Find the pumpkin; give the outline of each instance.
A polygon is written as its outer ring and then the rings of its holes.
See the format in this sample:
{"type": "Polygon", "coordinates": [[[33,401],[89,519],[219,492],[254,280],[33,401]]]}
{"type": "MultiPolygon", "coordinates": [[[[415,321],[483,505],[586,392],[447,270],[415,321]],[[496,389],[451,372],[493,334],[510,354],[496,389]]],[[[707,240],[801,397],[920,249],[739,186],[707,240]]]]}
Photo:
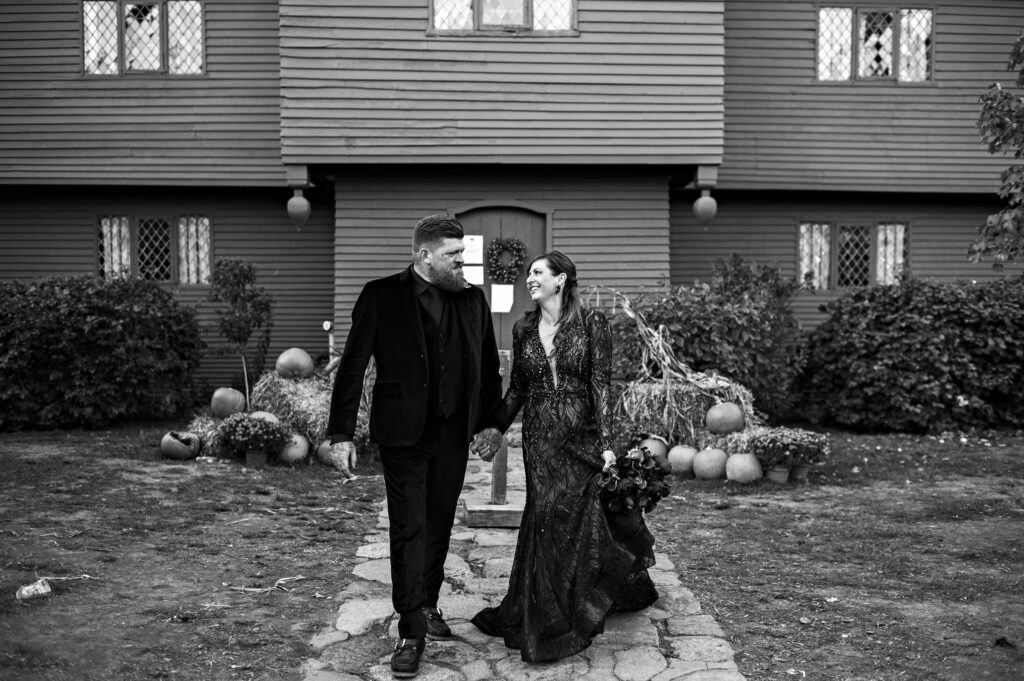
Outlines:
{"type": "Polygon", "coordinates": [[[747,484],[755,481],[763,477],[763,471],[759,461],[752,453],[736,453],[729,456],[726,462],[726,467],[725,471],[727,479],[742,484],[747,484]]]}
{"type": "Polygon", "coordinates": [[[211,409],[213,416],[219,419],[223,419],[233,414],[244,411],[246,406],[246,398],[240,391],[227,387],[223,387],[216,389],[211,400],[211,409]]]}
{"type": "Polygon", "coordinates": [[[314,363],[310,355],[304,350],[298,347],[294,347],[286,350],[278,356],[275,367],[276,371],[281,377],[288,378],[307,378],[313,374],[314,368],[314,363]]]}
{"type": "Polygon", "coordinates": [[[667,454],[668,450],[667,442],[663,438],[656,436],[652,436],[642,440],[639,444],[639,448],[647,448],[653,457],[663,456],[667,454]]]}
{"type": "Polygon", "coordinates": [[[318,447],[316,451],[316,456],[319,461],[325,465],[333,467],[333,461],[331,457],[331,443],[329,439],[323,441],[318,447]]]}
{"type": "Polygon", "coordinates": [[[278,459],[283,462],[289,464],[295,464],[304,460],[309,453],[310,447],[309,441],[303,434],[293,433],[289,442],[278,455],[278,459]]]}
{"type": "Polygon", "coordinates": [[[715,434],[726,434],[742,430],[745,424],[744,415],[740,406],[732,402],[722,402],[711,407],[706,414],[705,423],[708,431],[715,434]]]}
{"type": "Polygon", "coordinates": [[[693,460],[698,451],[696,448],[684,445],[676,445],[669,450],[668,457],[671,466],[671,470],[674,475],[689,477],[693,474],[693,460]]]}
{"type": "Polygon", "coordinates": [[[708,448],[698,452],[693,459],[693,469],[697,478],[702,479],[717,479],[723,477],[726,471],[727,454],[723,450],[716,448],[708,448]]]}
{"type": "Polygon", "coordinates": [[[172,432],[165,433],[161,441],[160,448],[162,454],[169,458],[181,460],[196,458],[201,448],[201,439],[197,434],[188,432],[172,432]]]}
{"type": "Polygon", "coordinates": [[[257,418],[262,419],[268,421],[272,423],[279,423],[280,419],[275,415],[269,412],[265,411],[255,411],[249,415],[253,418],[257,418]]]}

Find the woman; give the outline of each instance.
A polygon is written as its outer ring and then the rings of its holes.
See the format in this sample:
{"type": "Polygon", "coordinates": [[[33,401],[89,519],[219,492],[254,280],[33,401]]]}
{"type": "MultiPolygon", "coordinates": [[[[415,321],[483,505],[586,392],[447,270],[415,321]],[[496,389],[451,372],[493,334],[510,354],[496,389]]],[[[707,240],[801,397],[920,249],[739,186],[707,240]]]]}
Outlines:
{"type": "Polygon", "coordinates": [[[601,499],[600,474],[616,460],[609,447],[611,339],[608,321],[602,313],[583,307],[579,299],[575,265],[566,255],[554,250],[530,263],[526,285],[535,305],[513,328],[513,366],[509,389],[504,398],[504,424],[506,429],[523,406],[523,441],[527,494],[508,590],[499,607],[484,609],[471,620],[483,633],[504,638],[506,646],[519,649],[523,660],[531,662],[549,661],[578,653],[589,645],[593,636],[603,631],[604,619],[611,613],[645,608],[658,598],[646,568],[654,564],[653,541],[639,512],[606,516],[601,499]]]}

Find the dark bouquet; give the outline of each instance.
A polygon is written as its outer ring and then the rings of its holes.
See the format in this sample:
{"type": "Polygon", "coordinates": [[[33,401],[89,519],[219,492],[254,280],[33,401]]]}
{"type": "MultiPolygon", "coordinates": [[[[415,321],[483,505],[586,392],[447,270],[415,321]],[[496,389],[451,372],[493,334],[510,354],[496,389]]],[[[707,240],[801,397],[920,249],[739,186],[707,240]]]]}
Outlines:
{"type": "Polygon", "coordinates": [[[665,454],[653,455],[647,447],[629,449],[626,454],[618,456],[615,463],[610,469],[603,472],[599,483],[603,490],[602,496],[607,510],[613,513],[628,512],[638,508],[649,514],[654,509],[659,500],[669,495],[671,490],[665,479],[672,469],[665,454]]]}

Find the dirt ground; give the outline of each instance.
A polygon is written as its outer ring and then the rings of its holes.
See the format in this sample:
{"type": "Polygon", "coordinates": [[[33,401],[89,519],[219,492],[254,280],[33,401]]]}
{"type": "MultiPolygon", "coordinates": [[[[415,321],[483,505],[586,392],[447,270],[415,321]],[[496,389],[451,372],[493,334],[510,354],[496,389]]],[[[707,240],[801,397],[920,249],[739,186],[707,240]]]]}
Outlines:
{"type": "MultiPolygon", "coordinates": [[[[0,680],[297,679],[314,634],[327,628],[337,607],[336,594],[346,586],[360,540],[375,527],[383,486],[375,471],[347,485],[320,464],[252,471],[237,463],[179,462],[159,458],[158,438],[174,424],[150,424],[97,432],[0,434],[0,680]],[[39,577],[49,577],[53,593],[19,602],[14,592],[39,577]]],[[[741,487],[716,481],[675,480],[674,493],[648,518],[661,550],[671,556],[685,583],[725,630],[749,681],[798,678],[844,681],[903,679],[1024,680],[1024,436],[986,439],[837,436],[834,459],[803,485],[762,483],[741,487]]],[[[382,631],[361,648],[345,652],[356,674],[387,653],[391,645],[382,631]]]]}

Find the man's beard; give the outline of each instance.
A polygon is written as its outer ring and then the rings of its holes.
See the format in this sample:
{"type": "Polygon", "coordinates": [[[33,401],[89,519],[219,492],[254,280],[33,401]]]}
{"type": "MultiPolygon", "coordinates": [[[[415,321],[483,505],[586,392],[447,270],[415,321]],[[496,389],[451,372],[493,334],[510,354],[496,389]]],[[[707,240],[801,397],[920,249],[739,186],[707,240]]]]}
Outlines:
{"type": "Polygon", "coordinates": [[[461,268],[449,270],[438,268],[432,265],[428,265],[428,268],[431,282],[440,289],[450,292],[462,292],[466,288],[464,275],[461,268]]]}

